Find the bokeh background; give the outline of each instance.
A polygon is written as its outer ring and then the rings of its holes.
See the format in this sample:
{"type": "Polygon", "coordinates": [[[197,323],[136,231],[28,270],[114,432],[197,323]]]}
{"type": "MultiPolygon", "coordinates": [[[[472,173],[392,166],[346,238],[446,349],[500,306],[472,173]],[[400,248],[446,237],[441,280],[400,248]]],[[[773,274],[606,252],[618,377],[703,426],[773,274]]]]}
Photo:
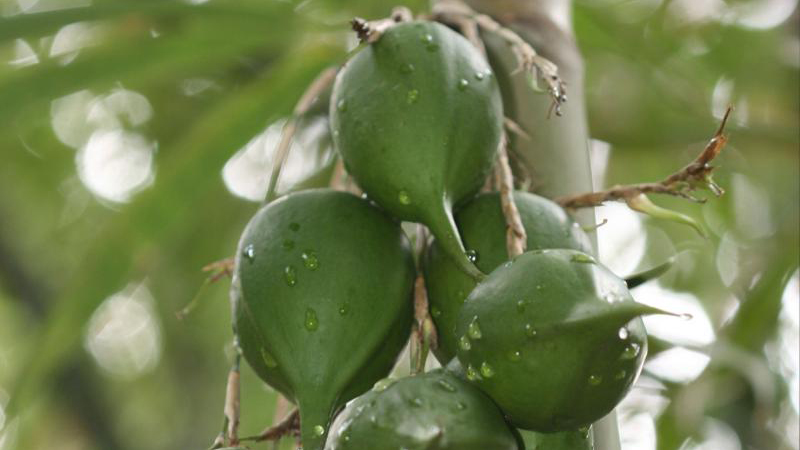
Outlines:
{"type": "MultiPolygon", "coordinates": [[[[225,382],[232,355],[227,279],[206,285],[202,266],[232,254],[241,229],[260,204],[281,125],[305,87],[323,67],[340,63],[354,43],[346,22],[354,16],[382,18],[396,3],[384,0],[230,0],[222,1],[0,0],[0,383],[0,449],[206,449],[221,427],[225,382]],[[175,314],[195,297],[198,307],[180,321],[175,314]]],[[[670,198],[654,201],[697,218],[710,232],[704,240],[686,226],[652,221],[615,204],[597,209],[597,218],[610,221],[598,230],[601,258],[622,276],[677,256],[677,265],[664,276],[633,291],[638,300],[692,315],[693,319],[646,318],[652,348],[642,378],[619,409],[624,450],[719,449],[798,449],[798,290],[800,39],[797,0],[582,0],[574,4],[574,31],[585,59],[592,159],[598,185],[658,180],[692,160],[713,133],[727,105],[736,106],[728,131],[732,141],[717,161],[717,180],[728,193],[701,206],[670,198]]],[[[319,184],[328,177],[333,159],[321,107],[304,120],[279,190],[319,184]]],[[[244,367],[242,377],[242,435],[254,434],[271,421],[275,394],[244,367]]],[[[403,2],[418,13],[428,6],[424,0],[403,2]]]]}

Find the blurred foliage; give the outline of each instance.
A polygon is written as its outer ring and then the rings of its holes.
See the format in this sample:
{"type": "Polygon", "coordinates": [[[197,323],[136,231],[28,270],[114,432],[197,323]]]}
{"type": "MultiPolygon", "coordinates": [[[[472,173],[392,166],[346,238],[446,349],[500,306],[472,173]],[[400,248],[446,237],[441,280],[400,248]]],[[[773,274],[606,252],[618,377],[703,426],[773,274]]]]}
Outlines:
{"type": "MultiPolygon", "coordinates": [[[[354,16],[385,16],[394,2],[357,0],[175,2],[167,1],[0,0],[0,145],[4,150],[0,169],[0,448],[158,449],[206,448],[221,427],[224,386],[231,357],[226,281],[201,291],[199,308],[181,322],[174,315],[195,295],[206,277],[199,268],[231,254],[242,228],[259,204],[233,195],[221,173],[229,160],[270,124],[288,115],[305,87],[322,68],[343,62],[350,40],[347,21],[354,16]],[[152,170],[122,198],[110,198],[90,180],[95,166],[84,166],[91,140],[107,128],[140,137],[151,149],[129,157],[152,170]],[[60,111],[55,100],[79,92],[93,99],[85,109],[60,111]],[[149,355],[108,334],[116,331],[147,338],[149,355]],[[129,102],[143,97],[148,108],[114,104],[116,92],[129,102]],[[103,302],[117,292],[130,302],[103,302]],[[123,326],[138,317],[140,330],[123,326]]],[[[691,349],[710,356],[710,363],[689,379],[674,382],[647,368],[636,400],[622,405],[624,440],[649,430],[640,413],[653,419],[659,449],[699,448],[703,440],[731,438],[742,448],[775,449],[797,448],[797,344],[798,203],[798,152],[800,35],[795,1],[790,19],[759,28],[726,13],[738,8],[788,2],[743,1],[711,2],[718,8],[702,16],[692,1],[584,1],[574,5],[575,32],[586,62],[589,117],[593,137],[610,145],[594,145],[598,172],[604,167],[601,148],[610,149],[605,184],[658,180],[689,161],[713,133],[722,107],[736,105],[729,146],[718,161],[717,179],[729,193],[702,206],[671,199],[654,199],[661,204],[700,218],[713,233],[704,241],[679,226],[643,221],[646,250],[637,265],[654,266],[681,249],[692,249],[660,283],[661,292],[688,293],[699,299],[715,330],[714,342],[691,349]]],[[[254,434],[272,420],[274,393],[243,369],[242,435],[254,434]]],[[[665,355],[676,343],[654,339],[652,354],[665,355]]],[[[423,11],[427,1],[403,2],[416,11],[423,11]]]]}

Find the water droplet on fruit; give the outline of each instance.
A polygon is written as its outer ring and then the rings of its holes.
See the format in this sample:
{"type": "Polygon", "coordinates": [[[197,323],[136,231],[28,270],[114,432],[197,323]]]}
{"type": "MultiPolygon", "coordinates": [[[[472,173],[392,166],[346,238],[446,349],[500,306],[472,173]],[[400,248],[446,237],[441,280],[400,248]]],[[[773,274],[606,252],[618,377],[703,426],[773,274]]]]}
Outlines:
{"type": "Polygon", "coordinates": [[[475,79],[479,81],[481,81],[484,79],[485,75],[484,73],[480,72],[476,72],[474,75],[475,79]]]}
{"type": "Polygon", "coordinates": [[[463,350],[468,352],[471,348],[471,342],[468,336],[464,335],[460,337],[459,342],[459,347],[463,350]]]}
{"type": "Polygon", "coordinates": [[[408,193],[404,190],[400,190],[398,194],[398,201],[403,205],[408,205],[411,203],[411,199],[408,193]]]}
{"type": "Polygon", "coordinates": [[[323,436],[325,432],[325,428],[321,425],[317,425],[313,427],[313,432],[315,436],[323,436]]]}
{"type": "Polygon", "coordinates": [[[444,390],[448,392],[456,392],[456,388],[451,384],[447,381],[443,379],[441,379],[437,381],[437,385],[441,387],[444,390]]]}
{"type": "Polygon", "coordinates": [[[285,267],[284,272],[284,277],[286,282],[288,286],[292,287],[297,284],[297,277],[296,270],[294,266],[289,265],[285,267]]]}
{"type": "Polygon", "coordinates": [[[628,328],[623,327],[619,329],[618,335],[621,340],[625,340],[629,337],[629,333],[627,329],[628,328]]]}
{"type": "Polygon", "coordinates": [[[273,355],[269,353],[266,349],[262,348],[261,348],[260,352],[261,352],[262,359],[266,367],[270,368],[274,368],[278,365],[273,355]]]}
{"type": "Polygon", "coordinates": [[[300,227],[300,224],[295,222],[291,222],[293,223],[290,223],[289,228],[290,230],[295,232],[299,231],[300,227]]]}
{"type": "Polygon", "coordinates": [[[479,256],[478,252],[475,250],[466,250],[466,255],[470,262],[475,263],[477,263],[479,256]]]}
{"type": "Polygon", "coordinates": [[[572,262],[581,263],[594,264],[595,262],[594,258],[588,255],[581,253],[576,253],[571,256],[570,261],[572,262]]]}
{"type": "Polygon", "coordinates": [[[316,255],[313,251],[308,250],[303,252],[301,256],[305,267],[310,270],[315,270],[319,267],[319,263],[318,259],[316,255]]]}
{"type": "Polygon", "coordinates": [[[487,362],[483,362],[481,365],[480,370],[481,375],[485,378],[492,378],[495,374],[494,370],[487,362]]]}
{"type": "Polygon", "coordinates": [[[412,89],[407,92],[407,96],[406,100],[407,104],[413,104],[417,102],[419,98],[419,91],[416,89],[412,89]]]}
{"type": "Polygon", "coordinates": [[[309,331],[313,331],[317,330],[319,323],[315,310],[311,308],[307,308],[305,315],[304,327],[309,331]]]}
{"type": "Polygon", "coordinates": [[[410,63],[406,63],[408,64],[403,64],[400,68],[400,72],[404,74],[409,74],[414,72],[415,68],[415,66],[410,63]]]}
{"type": "Polygon", "coordinates": [[[475,316],[471,322],[468,327],[468,336],[472,339],[481,339],[482,333],[479,325],[477,316],[475,316]]]}
{"type": "Polygon", "coordinates": [[[345,112],[347,109],[347,105],[344,99],[340,99],[337,103],[337,110],[341,112],[345,112]]]}
{"type": "Polygon", "coordinates": [[[254,261],[255,257],[255,249],[253,244],[249,244],[243,249],[242,253],[245,258],[250,262],[252,263],[254,261]]]}
{"type": "Polygon", "coordinates": [[[521,313],[525,311],[525,309],[527,302],[524,300],[519,300],[518,302],[517,300],[516,307],[517,311],[521,313]]]}
{"type": "Polygon", "coordinates": [[[626,346],[621,355],[621,359],[628,360],[636,358],[639,354],[640,348],[639,344],[635,343],[631,343],[626,346]]]}
{"type": "Polygon", "coordinates": [[[429,44],[433,42],[434,40],[433,36],[430,34],[425,34],[421,36],[421,41],[426,44],[429,44]]]}
{"type": "Polygon", "coordinates": [[[466,375],[469,381],[477,381],[480,377],[480,376],[475,368],[470,364],[469,364],[466,369],[466,375]]]}
{"type": "Polygon", "coordinates": [[[543,289],[543,285],[539,284],[537,284],[535,288],[536,288],[537,291],[541,291],[543,289]]]}
{"type": "Polygon", "coordinates": [[[458,90],[462,91],[466,90],[469,85],[469,81],[463,78],[459,80],[457,85],[458,89],[458,90]]]}
{"type": "Polygon", "coordinates": [[[466,404],[462,402],[458,402],[456,405],[457,409],[462,411],[466,409],[466,404]]]}
{"type": "Polygon", "coordinates": [[[423,404],[423,400],[420,398],[414,398],[409,401],[410,405],[416,407],[421,407],[423,404]]]}
{"type": "Polygon", "coordinates": [[[527,324],[524,326],[526,335],[530,338],[534,338],[537,336],[538,332],[535,327],[531,324],[527,324]]]}
{"type": "Polygon", "coordinates": [[[385,378],[376,382],[373,387],[372,390],[376,392],[380,392],[384,391],[389,388],[393,383],[394,385],[395,380],[389,378],[385,378]]]}
{"type": "Polygon", "coordinates": [[[348,302],[345,302],[340,306],[338,310],[339,314],[343,316],[348,314],[349,310],[350,310],[350,306],[348,302]]]}
{"type": "Polygon", "coordinates": [[[282,246],[284,250],[288,251],[293,249],[295,245],[294,241],[290,239],[286,239],[282,242],[282,246]]]}
{"type": "Polygon", "coordinates": [[[431,315],[433,318],[437,318],[441,316],[442,313],[440,309],[434,306],[435,307],[431,307],[430,311],[431,315]]]}
{"type": "Polygon", "coordinates": [[[623,380],[626,376],[627,374],[625,370],[620,370],[620,371],[616,373],[615,378],[617,380],[623,380]]]}
{"type": "Polygon", "coordinates": [[[589,376],[588,381],[590,385],[595,386],[596,386],[602,383],[602,377],[599,375],[594,375],[594,374],[589,376]]]}
{"type": "Polygon", "coordinates": [[[517,362],[521,360],[521,352],[517,350],[513,350],[508,352],[508,359],[513,362],[517,362]]]}

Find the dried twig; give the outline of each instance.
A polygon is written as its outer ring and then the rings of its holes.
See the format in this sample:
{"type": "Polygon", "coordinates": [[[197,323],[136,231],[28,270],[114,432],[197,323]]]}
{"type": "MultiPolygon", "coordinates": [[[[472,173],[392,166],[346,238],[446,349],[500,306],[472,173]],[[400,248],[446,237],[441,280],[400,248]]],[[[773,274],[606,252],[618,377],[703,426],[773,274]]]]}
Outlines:
{"type": "Polygon", "coordinates": [[[241,355],[237,352],[233,365],[229,373],[227,385],[224,412],[228,424],[227,435],[230,445],[237,445],[239,441],[238,436],[238,430],[240,415],[240,359],[241,355]]]}
{"type": "Polygon", "coordinates": [[[337,73],[337,68],[331,67],[321,72],[313,82],[308,87],[299,100],[294,109],[292,115],[285,123],[281,133],[281,138],[274,154],[272,169],[265,198],[265,202],[271,201],[275,196],[279,177],[288,156],[292,141],[296,131],[299,118],[307,112],[321,93],[333,83],[337,73]]]}
{"type": "Polygon", "coordinates": [[[694,197],[693,192],[700,188],[708,188],[717,196],[722,195],[725,191],[714,182],[711,175],[715,167],[710,165],[711,161],[721,152],[727,142],[727,138],[723,133],[726,123],[731,111],[730,106],[725,114],[717,131],[697,158],[685,167],[661,181],[656,183],[645,183],[612,187],[604,191],[588,193],[555,199],[560,204],[566,208],[578,208],[598,206],[608,201],[624,201],[637,210],[637,202],[642,202],[643,195],[652,193],[676,196],[702,203],[706,200],[694,197]]]}
{"type": "Polygon", "coordinates": [[[179,311],[175,313],[178,320],[182,320],[188,316],[196,307],[202,294],[205,290],[207,286],[216,282],[224,276],[230,277],[232,274],[234,266],[234,257],[229,257],[224,259],[210,263],[202,268],[202,271],[207,272],[212,272],[203,282],[195,295],[190,302],[179,311]]]}
{"type": "Polygon", "coordinates": [[[501,205],[506,222],[506,238],[507,250],[509,258],[513,258],[525,252],[527,244],[527,236],[513,197],[513,177],[508,158],[507,149],[507,137],[504,131],[501,136],[501,140],[499,145],[497,163],[495,170],[495,174],[500,190],[501,205]]]}
{"type": "Polygon", "coordinates": [[[398,23],[409,21],[413,19],[411,11],[405,7],[395,7],[390,17],[372,21],[368,21],[358,17],[351,20],[352,29],[356,32],[360,42],[365,43],[372,43],[377,41],[383,33],[391,27],[398,23]]]}
{"type": "Polygon", "coordinates": [[[531,77],[532,88],[539,90],[538,80],[542,80],[546,85],[553,102],[551,109],[558,117],[562,114],[561,105],[567,101],[565,84],[558,75],[558,70],[556,65],[547,59],[542,57],[523,39],[513,31],[503,26],[488,15],[478,13],[459,0],[440,0],[433,8],[433,17],[438,21],[458,26],[471,41],[476,42],[479,49],[484,49],[482,40],[471,37],[474,29],[487,31],[494,34],[506,42],[514,55],[518,65],[515,71],[523,71],[531,77]]]}
{"type": "MultiPolygon", "coordinates": [[[[428,299],[424,276],[421,271],[417,275],[414,288],[414,314],[415,320],[412,331],[410,352],[411,362],[411,373],[415,374],[423,372],[429,351],[436,348],[438,344],[437,332],[429,311],[428,299]]],[[[428,236],[427,230],[423,225],[417,225],[416,253],[421,259],[427,249],[428,236]]]]}
{"type": "Polygon", "coordinates": [[[255,442],[272,441],[278,440],[285,436],[295,436],[299,435],[300,418],[298,408],[294,408],[278,422],[266,428],[258,435],[240,439],[240,441],[251,441],[255,442]]]}

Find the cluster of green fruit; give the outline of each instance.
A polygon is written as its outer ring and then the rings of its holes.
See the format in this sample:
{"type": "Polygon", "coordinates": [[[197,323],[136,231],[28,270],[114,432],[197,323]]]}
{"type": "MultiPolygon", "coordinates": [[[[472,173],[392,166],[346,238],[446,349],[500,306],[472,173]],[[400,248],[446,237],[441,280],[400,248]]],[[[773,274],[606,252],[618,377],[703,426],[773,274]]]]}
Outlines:
{"type": "Polygon", "coordinates": [[[303,191],[286,196],[262,208],[245,228],[237,253],[232,290],[235,327],[244,357],[262,379],[299,406],[303,449],[525,449],[519,429],[536,431],[524,437],[530,448],[577,448],[589,439],[587,427],[613,409],[639,375],[646,351],[646,335],[640,316],[656,311],[633,301],[624,281],[592,259],[586,235],[557,204],[533,194],[518,192],[513,195],[527,234],[527,252],[509,261],[505,248],[506,225],[498,193],[476,195],[488,176],[502,134],[503,112],[498,84],[485,59],[463,36],[434,22],[408,22],[391,27],[376,41],[356,53],[340,71],[332,94],[330,117],[334,143],[350,173],[367,194],[369,199],[327,189],[303,191]],[[397,380],[385,379],[407,341],[413,322],[413,293],[417,269],[409,241],[400,225],[400,220],[424,223],[434,236],[420,262],[439,339],[435,354],[445,368],[397,380]]]}

